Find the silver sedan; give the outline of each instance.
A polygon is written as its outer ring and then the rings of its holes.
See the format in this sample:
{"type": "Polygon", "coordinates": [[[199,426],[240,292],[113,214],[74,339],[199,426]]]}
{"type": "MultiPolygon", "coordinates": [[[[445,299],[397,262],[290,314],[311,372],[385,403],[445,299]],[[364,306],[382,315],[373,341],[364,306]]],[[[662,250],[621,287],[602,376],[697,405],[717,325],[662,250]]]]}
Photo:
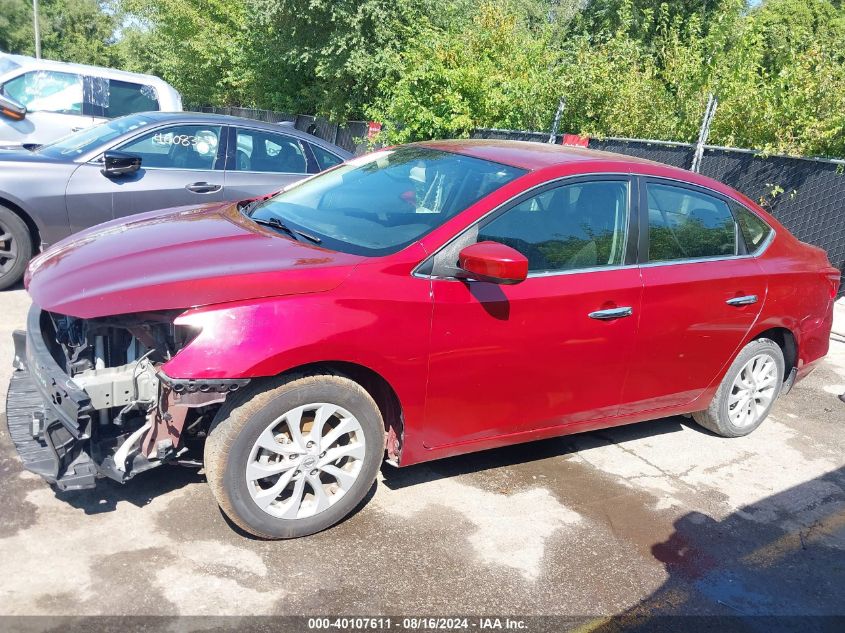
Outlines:
{"type": "Polygon", "coordinates": [[[345,161],[353,154],[286,124],[269,123],[215,114],[149,112],[118,118],[29,151],[0,152],[0,290],[19,281],[28,262],[36,251],[84,228],[127,215],[164,208],[257,197],[276,191],[291,183],[345,161]]]}

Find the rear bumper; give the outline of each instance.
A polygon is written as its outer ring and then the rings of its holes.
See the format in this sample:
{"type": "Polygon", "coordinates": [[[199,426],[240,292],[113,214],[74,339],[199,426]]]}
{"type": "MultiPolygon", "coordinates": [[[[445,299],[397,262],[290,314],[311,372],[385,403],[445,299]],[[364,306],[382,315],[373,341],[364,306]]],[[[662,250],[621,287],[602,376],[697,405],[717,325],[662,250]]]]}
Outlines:
{"type": "Polygon", "coordinates": [[[95,485],[97,469],[90,456],[91,420],[92,411],[88,395],[73,382],[52,357],[41,335],[41,310],[33,305],[28,315],[26,332],[16,331],[13,335],[15,349],[14,370],[10,383],[6,403],[7,422],[9,433],[25,467],[63,490],[90,488],[95,485]]]}

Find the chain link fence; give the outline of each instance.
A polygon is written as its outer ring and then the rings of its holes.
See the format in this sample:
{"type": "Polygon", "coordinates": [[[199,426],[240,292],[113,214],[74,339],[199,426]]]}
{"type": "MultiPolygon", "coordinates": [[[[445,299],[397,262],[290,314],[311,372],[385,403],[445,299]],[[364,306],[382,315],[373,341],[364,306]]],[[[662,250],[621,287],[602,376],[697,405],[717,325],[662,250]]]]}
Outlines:
{"type": "Polygon", "coordinates": [[[365,141],[368,131],[368,123],[364,121],[348,121],[342,124],[335,123],[325,118],[308,115],[293,114],[262,109],[228,106],[224,107],[210,106],[186,106],[186,110],[234,116],[274,123],[292,122],[297,129],[311,134],[354,153],[359,154],[367,150],[365,141]]]}
{"type": "MultiPolygon", "coordinates": [[[[826,250],[831,263],[841,270],[845,270],[845,160],[788,157],[779,155],[768,155],[751,150],[705,145],[699,172],[729,185],[760,204],[770,212],[799,239],[826,250]]],[[[588,148],[639,157],[689,170],[697,147],[692,144],[663,141],[617,138],[588,138],[586,144],[588,148]]],[[[548,142],[549,133],[486,129],[475,129],[473,138],[485,138],[548,142]]],[[[839,296],[845,296],[845,283],[839,289],[839,296]]],[[[556,142],[561,143],[564,135],[556,135],[556,142]]]]}

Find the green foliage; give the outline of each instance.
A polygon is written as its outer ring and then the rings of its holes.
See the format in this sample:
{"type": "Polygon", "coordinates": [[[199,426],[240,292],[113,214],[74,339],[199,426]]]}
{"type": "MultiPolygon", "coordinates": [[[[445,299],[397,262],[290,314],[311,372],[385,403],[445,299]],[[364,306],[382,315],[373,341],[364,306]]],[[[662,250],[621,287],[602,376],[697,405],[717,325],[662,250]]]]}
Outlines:
{"type": "Polygon", "coordinates": [[[549,125],[559,94],[548,78],[557,64],[558,53],[543,34],[533,32],[508,12],[501,3],[481,4],[474,21],[455,31],[428,30],[401,57],[402,72],[385,80],[380,87],[383,96],[369,112],[373,118],[387,122],[387,133],[396,142],[444,136],[465,136],[476,126],[508,128],[520,127],[542,129],[549,125]]]}
{"type": "Polygon", "coordinates": [[[826,0],[770,0],[749,11],[741,0],[692,0],[674,3],[639,0],[595,0],[565,28],[556,23],[538,25],[532,14],[519,15],[519,5],[481,2],[470,27],[434,32],[402,54],[400,80],[383,84],[379,98],[368,113],[391,123],[386,132],[390,141],[467,134],[474,126],[543,130],[549,127],[559,95],[567,99],[562,130],[593,135],[695,141],[709,92],[717,95],[719,103],[709,142],[795,154],[845,155],[845,10],[826,0]]]}
{"type": "MultiPolygon", "coordinates": [[[[119,63],[119,57],[112,45],[114,32],[117,25],[115,16],[96,0],[42,0],[39,4],[39,14],[42,54],[44,58],[100,65],[114,65],[119,63]]],[[[0,50],[34,56],[34,37],[32,7],[32,0],[0,0],[0,50]]]]}
{"type": "MultiPolygon", "coordinates": [[[[160,75],[180,90],[188,104],[241,105],[327,115],[335,119],[367,117],[385,122],[385,137],[392,142],[468,134],[475,126],[548,130],[560,96],[567,100],[560,130],[584,134],[695,141],[709,92],[720,99],[709,142],[797,154],[845,156],[845,7],[840,0],[765,0],[750,7],[742,0],[288,0],[40,0],[44,57],[115,66],[160,75]]],[[[32,33],[30,0],[0,0],[0,49],[32,54],[32,33]]]]}
{"type": "Polygon", "coordinates": [[[250,104],[253,78],[250,61],[250,41],[256,37],[250,33],[252,14],[250,4],[222,0],[124,0],[118,5],[122,21],[130,23],[123,30],[119,46],[125,69],[159,75],[179,90],[187,103],[218,104],[250,104]]]}
{"type": "Polygon", "coordinates": [[[254,0],[253,12],[256,17],[254,60],[258,80],[255,84],[255,100],[266,107],[326,114],[336,119],[361,115],[363,109],[375,99],[380,82],[398,76],[397,57],[402,48],[416,42],[429,28],[444,28],[469,1],[447,3],[436,0],[254,0]]]}

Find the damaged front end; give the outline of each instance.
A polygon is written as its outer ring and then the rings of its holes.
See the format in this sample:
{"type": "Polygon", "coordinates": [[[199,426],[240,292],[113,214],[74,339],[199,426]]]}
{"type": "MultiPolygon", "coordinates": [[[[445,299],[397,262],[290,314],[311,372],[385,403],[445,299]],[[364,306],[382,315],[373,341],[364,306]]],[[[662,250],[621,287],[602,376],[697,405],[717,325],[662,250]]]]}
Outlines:
{"type": "Polygon", "coordinates": [[[181,380],[170,378],[160,368],[199,333],[197,329],[173,324],[180,311],[163,311],[89,319],[82,319],[46,312],[33,305],[29,313],[26,332],[15,331],[15,367],[7,397],[7,419],[10,435],[27,469],[38,474],[64,491],[94,487],[97,478],[104,476],[122,482],[143,471],[168,462],[199,466],[202,461],[192,456],[192,449],[200,447],[209,425],[226,396],[247,384],[247,379],[181,380]]]}

